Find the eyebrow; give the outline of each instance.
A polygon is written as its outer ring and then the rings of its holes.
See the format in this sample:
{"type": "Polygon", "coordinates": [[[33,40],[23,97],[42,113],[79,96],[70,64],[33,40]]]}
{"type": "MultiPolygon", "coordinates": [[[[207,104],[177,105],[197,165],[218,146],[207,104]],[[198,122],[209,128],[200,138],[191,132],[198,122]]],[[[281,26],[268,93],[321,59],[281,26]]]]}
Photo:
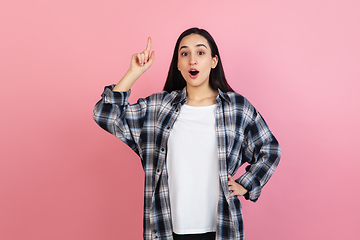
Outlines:
{"type": "MultiPolygon", "coordinates": [[[[198,47],[203,46],[203,47],[207,48],[205,44],[197,44],[196,47],[198,47]]],[[[179,50],[181,50],[183,48],[188,48],[188,46],[181,46],[179,50]]]]}

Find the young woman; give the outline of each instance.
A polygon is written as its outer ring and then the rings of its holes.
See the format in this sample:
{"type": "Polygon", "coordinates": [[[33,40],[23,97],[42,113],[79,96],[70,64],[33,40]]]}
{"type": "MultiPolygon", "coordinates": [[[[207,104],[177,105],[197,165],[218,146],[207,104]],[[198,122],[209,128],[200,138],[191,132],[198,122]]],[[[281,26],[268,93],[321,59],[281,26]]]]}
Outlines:
{"type": "Polygon", "coordinates": [[[255,202],[259,197],[261,190],[273,173],[280,159],[280,149],[277,141],[259,113],[246,98],[234,92],[226,81],[218,49],[213,39],[206,30],[195,28],[191,28],[182,33],[177,41],[165,86],[164,91],[138,100],[136,104],[130,105],[128,101],[131,85],[153,64],[155,52],[151,52],[151,38],[148,39],[147,48],[141,53],[132,55],[130,68],[118,84],[105,87],[102,98],[94,107],[94,120],[103,128],[123,141],[139,155],[145,174],[144,205],[144,239],[195,239],[240,240],[244,239],[241,205],[238,196],[242,196],[255,202]],[[232,177],[240,166],[246,162],[249,163],[244,174],[235,181],[232,177]]]}

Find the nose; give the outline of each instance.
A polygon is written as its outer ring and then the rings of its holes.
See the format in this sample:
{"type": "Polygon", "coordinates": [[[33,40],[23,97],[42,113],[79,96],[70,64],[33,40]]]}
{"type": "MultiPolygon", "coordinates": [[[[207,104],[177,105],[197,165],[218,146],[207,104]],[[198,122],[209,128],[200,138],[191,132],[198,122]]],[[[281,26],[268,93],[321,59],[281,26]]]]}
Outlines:
{"type": "Polygon", "coordinates": [[[191,54],[190,59],[190,65],[196,65],[197,63],[196,54],[191,54]]]}

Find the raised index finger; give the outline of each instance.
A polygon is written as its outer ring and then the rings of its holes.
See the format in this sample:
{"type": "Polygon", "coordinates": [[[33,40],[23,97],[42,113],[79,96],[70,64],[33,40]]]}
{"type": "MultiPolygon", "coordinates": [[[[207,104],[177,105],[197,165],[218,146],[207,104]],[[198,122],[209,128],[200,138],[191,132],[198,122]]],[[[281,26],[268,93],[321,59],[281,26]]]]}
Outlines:
{"type": "Polygon", "coordinates": [[[148,39],[148,40],[146,49],[149,53],[151,49],[151,39],[149,36],[148,39]]]}

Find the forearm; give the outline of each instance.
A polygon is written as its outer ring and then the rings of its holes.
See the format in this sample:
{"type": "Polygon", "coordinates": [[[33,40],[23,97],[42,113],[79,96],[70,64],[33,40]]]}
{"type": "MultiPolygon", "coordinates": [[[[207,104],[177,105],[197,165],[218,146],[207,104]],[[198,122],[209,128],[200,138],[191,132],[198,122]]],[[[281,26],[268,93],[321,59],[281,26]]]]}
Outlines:
{"type": "Polygon", "coordinates": [[[239,178],[235,181],[243,186],[249,191],[245,194],[245,198],[255,201],[259,198],[262,188],[268,181],[273,174],[280,160],[281,152],[279,145],[276,139],[272,135],[271,140],[260,147],[260,146],[254,148],[252,161],[249,161],[251,164],[246,167],[246,172],[239,178]],[[254,150],[258,148],[258,151],[254,150]]]}
{"type": "Polygon", "coordinates": [[[249,193],[245,194],[245,198],[256,201],[260,195],[262,187],[264,186],[273,174],[279,162],[281,154],[279,143],[271,132],[261,115],[256,111],[252,122],[248,126],[248,133],[243,142],[243,147],[242,156],[250,165],[246,167],[246,172],[238,179],[236,181],[247,189],[249,193]]]}
{"type": "Polygon", "coordinates": [[[129,90],[136,81],[141,75],[141,73],[134,71],[133,71],[130,69],[129,69],[124,76],[117,84],[113,89],[112,91],[121,92],[125,92],[129,90]]]}

